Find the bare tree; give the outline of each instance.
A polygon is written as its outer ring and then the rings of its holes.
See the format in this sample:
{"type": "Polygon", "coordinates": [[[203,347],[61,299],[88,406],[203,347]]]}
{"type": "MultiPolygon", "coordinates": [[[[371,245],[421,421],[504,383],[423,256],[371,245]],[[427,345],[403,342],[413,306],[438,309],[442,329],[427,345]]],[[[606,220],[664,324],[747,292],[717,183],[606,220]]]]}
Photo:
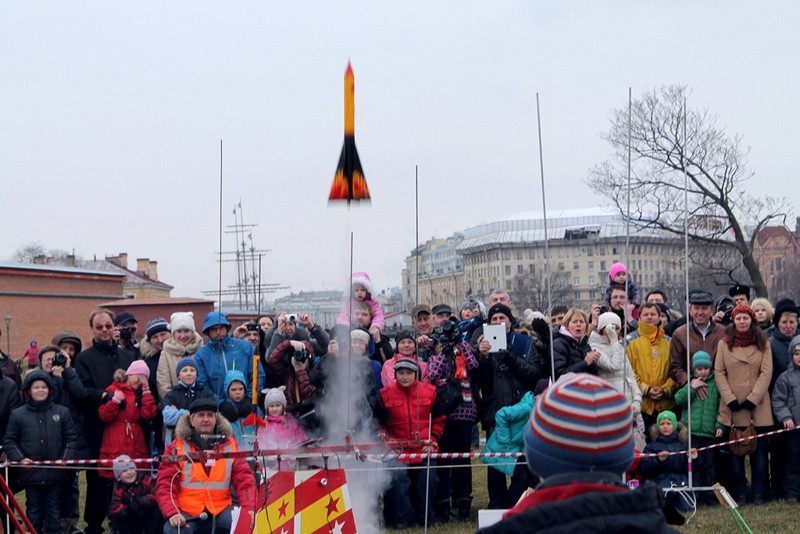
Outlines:
{"type": "MultiPolygon", "coordinates": [[[[688,220],[688,235],[696,242],[718,245],[733,250],[746,271],[757,294],[766,297],[768,290],[753,254],[755,239],[761,229],[771,224],[784,224],[787,200],[768,197],[758,198],[747,193],[743,186],[754,174],[746,168],[747,150],[741,149],[741,137],[729,137],[717,124],[717,116],[706,110],[685,109],[689,93],[685,86],[665,86],[647,93],[633,103],[629,128],[628,107],[612,110],[611,128],[601,136],[613,146],[615,157],[593,168],[587,182],[593,191],[606,197],[634,224],[680,235],[684,233],[684,221],[688,220]],[[629,132],[631,157],[630,215],[627,209],[627,167],[629,132]],[[684,189],[688,197],[687,207],[688,219],[684,213],[684,189]],[[684,172],[689,186],[684,188],[684,172]]],[[[733,278],[732,282],[748,282],[733,278]]]]}
{"type": "MultiPolygon", "coordinates": [[[[518,310],[523,310],[528,307],[532,309],[548,313],[548,300],[546,280],[543,276],[515,275],[513,279],[513,300],[518,310]]],[[[569,283],[567,273],[553,272],[550,278],[550,290],[553,305],[563,304],[572,306],[573,287],[569,283]]]]}
{"type": "Polygon", "coordinates": [[[33,263],[35,257],[45,255],[46,251],[43,245],[39,242],[33,242],[24,245],[16,249],[12,258],[15,263],[33,263]]]}

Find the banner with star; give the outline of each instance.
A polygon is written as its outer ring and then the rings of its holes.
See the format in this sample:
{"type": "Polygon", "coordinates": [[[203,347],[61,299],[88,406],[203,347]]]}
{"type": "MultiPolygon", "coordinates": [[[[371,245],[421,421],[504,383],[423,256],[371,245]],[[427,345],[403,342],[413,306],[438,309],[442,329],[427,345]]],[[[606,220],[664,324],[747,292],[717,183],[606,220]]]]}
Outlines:
{"type": "Polygon", "coordinates": [[[347,486],[344,469],[321,470],[279,471],[267,479],[267,500],[265,506],[256,515],[255,532],[273,532],[283,534],[320,534],[325,533],[356,534],[356,527],[347,486]]]}

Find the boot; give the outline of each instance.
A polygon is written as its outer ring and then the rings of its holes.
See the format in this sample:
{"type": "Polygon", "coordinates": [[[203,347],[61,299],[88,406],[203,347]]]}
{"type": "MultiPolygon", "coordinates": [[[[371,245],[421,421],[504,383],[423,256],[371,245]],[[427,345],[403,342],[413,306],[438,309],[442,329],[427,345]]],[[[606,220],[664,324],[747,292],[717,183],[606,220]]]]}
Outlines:
{"type": "Polygon", "coordinates": [[[458,504],[458,517],[459,521],[469,521],[470,517],[471,506],[472,498],[470,497],[459,499],[458,504]]]}
{"type": "Polygon", "coordinates": [[[447,500],[439,501],[435,503],[435,521],[441,523],[445,523],[450,521],[450,503],[448,498],[447,500]]]}

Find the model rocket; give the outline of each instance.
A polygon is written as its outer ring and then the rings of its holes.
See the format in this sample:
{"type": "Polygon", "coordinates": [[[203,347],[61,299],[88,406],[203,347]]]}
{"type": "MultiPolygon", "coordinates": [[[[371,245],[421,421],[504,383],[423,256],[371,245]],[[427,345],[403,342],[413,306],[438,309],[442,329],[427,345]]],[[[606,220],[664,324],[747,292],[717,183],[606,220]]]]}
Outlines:
{"type": "Polygon", "coordinates": [[[333,201],[346,200],[349,206],[350,201],[370,201],[370,194],[364,176],[354,140],[355,121],[354,112],[354,75],[349,61],[344,78],[344,143],[339,161],[329,196],[329,202],[333,201]]]}

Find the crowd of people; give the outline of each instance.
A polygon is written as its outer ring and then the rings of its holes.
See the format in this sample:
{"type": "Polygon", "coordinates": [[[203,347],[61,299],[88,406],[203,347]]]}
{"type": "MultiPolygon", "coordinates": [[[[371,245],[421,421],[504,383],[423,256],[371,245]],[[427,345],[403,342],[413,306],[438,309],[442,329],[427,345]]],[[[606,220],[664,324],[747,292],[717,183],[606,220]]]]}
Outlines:
{"type": "MultiPolygon", "coordinates": [[[[640,291],[623,264],[613,264],[604,301],[584,310],[555,305],[548,315],[528,309],[517,313],[508,291],[494,290],[485,304],[470,296],[456,311],[447,304],[415,306],[411,312],[413,325],[388,339],[369,275],[357,272],[334,328],[324,328],[306,314],[280,313],[234,327],[222,312],[207,313],[200,333],[190,312],[150,320],[142,333],[134,314],[98,308],[88,318],[92,342],[85,348],[77,332],[57,332],[50,343],[24,353],[30,368],[23,380],[18,367],[0,360],[0,432],[5,457],[21,466],[14,470],[16,489],[25,488],[27,513],[39,533],[102,534],[105,519],[120,534],[190,531],[212,522],[219,529],[231,528],[231,506],[237,502],[253,521],[258,479],[249,463],[237,458],[206,465],[181,459],[189,452],[295,448],[320,438],[333,442],[344,423],[331,420],[342,394],[354,401],[346,432],[383,440],[406,452],[469,452],[479,447],[479,430],[485,431],[487,452],[526,452],[516,464],[486,457],[489,508],[510,509],[507,526],[531,515],[537,503],[573,478],[583,484],[617,484],[612,475],[653,481],[663,487],[687,485],[692,474],[695,486],[722,483],[740,503],[800,499],[800,437],[793,432],[755,440],[752,446],[695,450],[743,433],[795,428],[800,416],[800,364],[799,309],[793,301],[752,300],[748,286],[734,286],[723,299],[702,291],[690,291],[687,318],[672,309],[663,290],[640,291]],[[572,433],[580,434],[570,422],[597,426],[579,415],[581,406],[553,393],[555,383],[578,396],[591,395],[593,404],[609,402],[596,388],[615,392],[613,407],[595,407],[620,414],[619,435],[606,458],[590,458],[572,433]],[[109,461],[86,471],[85,528],[79,527],[79,487],[75,469],[24,468],[24,464],[53,459],[99,459],[109,461]],[[573,474],[596,469],[594,462],[608,467],[600,478],[573,474]],[[156,472],[141,459],[162,457],[156,472]],[[745,455],[750,457],[750,481],[745,468],[745,455]],[[533,486],[540,497],[524,496],[533,486]]],[[[469,458],[433,461],[434,470],[421,470],[421,460],[395,462],[389,487],[382,497],[385,526],[399,529],[471,518],[473,484],[469,458]]],[[[269,468],[295,468],[293,458],[269,462],[269,468]]],[[[611,508],[630,505],[619,495],[606,502],[611,508]]],[[[673,493],[667,507],[687,508],[673,493]]]]}

